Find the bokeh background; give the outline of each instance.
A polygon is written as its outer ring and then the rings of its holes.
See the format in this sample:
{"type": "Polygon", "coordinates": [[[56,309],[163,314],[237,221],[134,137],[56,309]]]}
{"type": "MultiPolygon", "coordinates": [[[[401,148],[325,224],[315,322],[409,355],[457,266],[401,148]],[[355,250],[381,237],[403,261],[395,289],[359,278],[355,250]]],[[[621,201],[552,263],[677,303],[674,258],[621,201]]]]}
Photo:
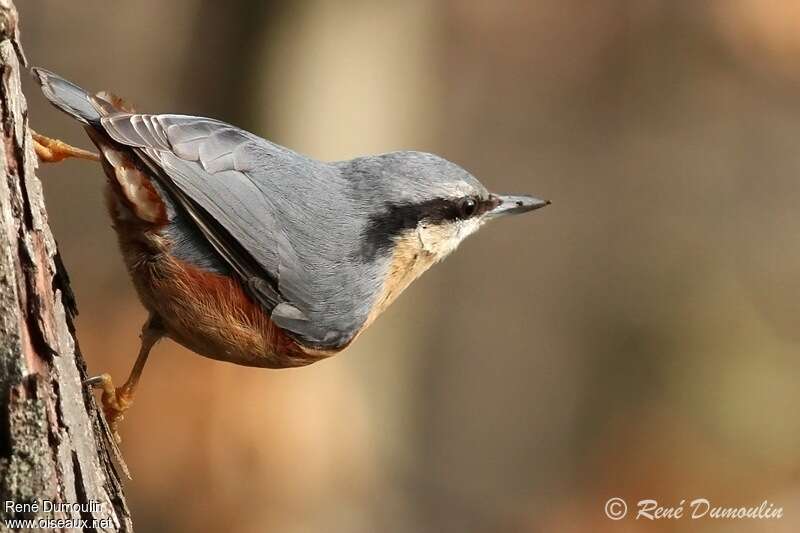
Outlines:
{"type": "MultiPolygon", "coordinates": [[[[554,201],[548,209],[487,227],[414,285],[352,348],[332,359],[301,369],[271,372],[206,360],[166,340],[153,351],[136,403],[123,424],[124,453],[135,478],[126,487],[138,532],[370,532],[800,531],[800,297],[800,6],[796,2],[659,0],[407,0],[199,1],[26,0],[20,3],[23,43],[30,60],[94,89],[112,89],[147,111],[207,115],[233,122],[289,147],[327,160],[405,148],[437,152],[469,169],[494,191],[531,193],[554,201]],[[649,497],[671,506],[701,496],[723,506],[756,506],[766,499],[785,509],[780,521],[609,521],[602,512],[606,499],[617,496],[634,503],[649,497]]],[[[102,201],[103,175],[96,165],[72,161],[41,169],[51,222],[79,300],[79,340],[92,372],[109,371],[121,382],[133,364],[144,314],[124,270],[102,201]]],[[[49,107],[30,82],[27,87],[32,127],[84,147],[90,146],[79,126],[49,107]]]]}

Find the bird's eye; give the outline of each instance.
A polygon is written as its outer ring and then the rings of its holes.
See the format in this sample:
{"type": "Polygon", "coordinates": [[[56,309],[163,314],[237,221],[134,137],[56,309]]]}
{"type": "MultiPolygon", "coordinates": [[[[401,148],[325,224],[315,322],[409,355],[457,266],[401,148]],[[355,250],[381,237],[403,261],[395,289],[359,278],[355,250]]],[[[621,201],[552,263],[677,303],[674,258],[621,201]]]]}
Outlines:
{"type": "Polygon", "coordinates": [[[460,218],[464,219],[472,217],[475,213],[477,209],[477,201],[473,198],[466,198],[460,201],[459,208],[459,214],[460,218]]]}

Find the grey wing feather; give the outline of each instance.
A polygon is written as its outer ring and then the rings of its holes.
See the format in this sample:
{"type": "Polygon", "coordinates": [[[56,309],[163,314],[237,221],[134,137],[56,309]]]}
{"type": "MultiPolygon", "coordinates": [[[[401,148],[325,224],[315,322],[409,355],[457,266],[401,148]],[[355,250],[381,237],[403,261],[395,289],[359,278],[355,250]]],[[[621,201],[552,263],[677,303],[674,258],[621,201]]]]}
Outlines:
{"type": "Polygon", "coordinates": [[[327,347],[347,343],[363,321],[364,310],[348,311],[346,302],[333,313],[315,310],[315,302],[325,292],[315,291],[314,281],[292,243],[292,237],[303,240],[302,231],[291,235],[281,214],[285,206],[276,205],[274,195],[287,193],[281,187],[296,187],[306,176],[297,175],[301,168],[309,168],[318,173],[333,172],[322,163],[307,160],[299,167],[296,159],[302,157],[240,129],[211,119],[177,115],[116,114],[102,119],[102,126],[115,141],[138,149],[168,178],[167,188],[173,191],[211,243],[242,279],[243,284],[267,310],[277,325],[294,333],[310,343],[327,347]],[[264,176],[264,168],[270,168],[273,176],[264,176]],[[221,233],[217,225],[222,227],[228,235],[221,233]]]}

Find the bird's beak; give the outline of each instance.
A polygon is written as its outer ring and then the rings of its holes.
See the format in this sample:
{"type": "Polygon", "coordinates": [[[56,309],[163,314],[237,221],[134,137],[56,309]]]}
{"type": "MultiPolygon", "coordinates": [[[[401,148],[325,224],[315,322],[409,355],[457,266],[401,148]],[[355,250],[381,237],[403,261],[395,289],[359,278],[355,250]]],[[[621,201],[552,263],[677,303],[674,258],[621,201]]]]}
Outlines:
{"type": "Polygon", "coordinates": [[[495,195],[494,197],[499,204],[487,213],[487,218],[493,218],[507,215],[524,213],[530,211],[541,208],[550,204],[550,200],[543,200],[528,196],[521,195],[519,196],[510,196],[495,195]]]}

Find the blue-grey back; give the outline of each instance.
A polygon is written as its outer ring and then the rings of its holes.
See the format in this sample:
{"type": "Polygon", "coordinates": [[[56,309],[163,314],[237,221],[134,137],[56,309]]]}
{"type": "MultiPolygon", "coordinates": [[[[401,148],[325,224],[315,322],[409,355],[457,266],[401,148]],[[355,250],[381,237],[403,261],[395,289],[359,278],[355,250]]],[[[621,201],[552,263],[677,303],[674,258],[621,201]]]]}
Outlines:
{"type": "Polygon", "coordinates": [[[223,239],[232,239],[254,259],[277,289],[278,297],[269,299],[267,305],[274,321],[312,344],[328,347],[346,344],[364,323],[382,283],[388,261],[386,256],[369,262],[355,261],[370,217],[364,209],[375,208],[349,192],[350,182],[340,166],[314,160],[234,127],[211,119],[174,115],[120,115],[103,118],[103,128],[117,141],[141,149],[191,201],[199,206],[226,231],[223,239]]]}

